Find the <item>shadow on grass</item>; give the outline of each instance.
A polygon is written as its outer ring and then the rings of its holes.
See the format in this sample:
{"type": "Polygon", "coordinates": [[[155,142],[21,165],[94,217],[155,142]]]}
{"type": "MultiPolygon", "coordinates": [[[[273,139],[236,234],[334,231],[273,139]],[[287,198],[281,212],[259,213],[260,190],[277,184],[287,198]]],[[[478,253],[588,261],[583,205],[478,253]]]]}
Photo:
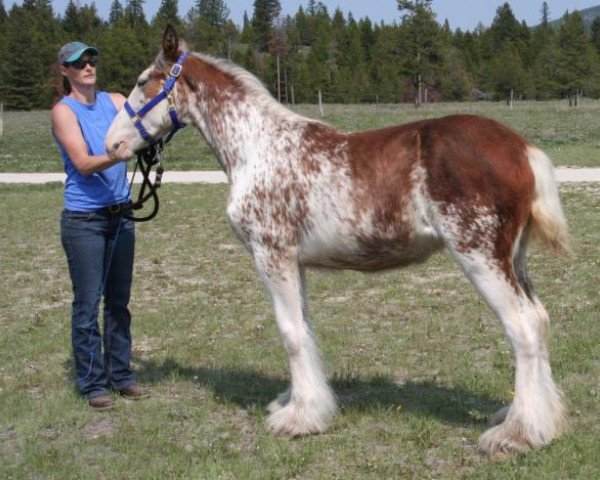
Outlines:
{"type": "MultiPolygon", "coordinates": [[[[461,388],[450,388],[437,385],[432,382],[407,382],[399,387],[391,378],[381,377],[363,378],[358,375],[351,378],[332,379],[331,384],[337,396],[341,411],[365,411],[398,409],[420,416],[436,417],[443,421],[465,426],[487,422],[487,417],[499,409],[503,405],[496,400],[474,394],[461,388]]],[[[147,385],[159,383],[166,378],[180,378],[185,381],[192,381],[213,390],[215,395],[223,402],[232,402],[244,408],[256,406],[262,409],[288,386],[288,379],[267,376],[251,370],[233,370],[214,368],[192,368],[181,365],[173,359],[168,359],[160,363],[150,360],[137,359],[138,368],[136,375],[140,382],[147,385]]]]}

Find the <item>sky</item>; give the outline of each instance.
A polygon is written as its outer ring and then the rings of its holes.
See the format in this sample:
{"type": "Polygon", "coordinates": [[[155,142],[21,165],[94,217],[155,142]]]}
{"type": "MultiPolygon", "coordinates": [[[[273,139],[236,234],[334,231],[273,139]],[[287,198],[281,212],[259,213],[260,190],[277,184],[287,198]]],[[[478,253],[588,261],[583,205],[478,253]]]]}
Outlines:
{"type": "MultiPolygon", "coordinates": [[[[451,29],[474,30],[480,22],[487,28],[491,25],[497,9],[506,0],[433,0],[432,7],[437,16],[438,23],[442,23],[448,19],[451,29]]],[[[390,23],[400,18],[396,0],[321,0],[328,8],[330,16],[339,6],[346,15],[351,12],[356,20],[368,16],[372,21],[390,23]]],[[[537,25],[540,21],[542,0],[508,0],[514,14],[519,21],[523,20],[530,26],[537,25]]],[[[600,5],[600,0],[546,0],[550,11],[550,20],[558,19],[567,11],[581,10],[600,5]]],[[[253,0],[225,0],[230,10],[230,17],[236,24],[241,25],[245,10],[251,18],[253,7],[253,0]]],[[[306,6],[307,0],[281,0],[283,15],[294,15],[300,6],[306,6]]],[[[161,4],[161,0],[145,0],[144,8],[148,21],[153,17],[161,4]]],[[[112,0],[95,0],[100,17],[107,19],[112,0]]],[[[183,17],[196,2],[195,0],[179,0],[179,14],[183,17]]],[[[62,15],[69,0],[52,0],[54,14],[62,15]]],[[[3,0],[7,12],[14,3],[22,4],[22,0],[3,0]]],[[[73,0],[81,5],[91,4],[93,0],[73,0]]],[[[123,5],[127,0],[120,0],[123,5]]]]}

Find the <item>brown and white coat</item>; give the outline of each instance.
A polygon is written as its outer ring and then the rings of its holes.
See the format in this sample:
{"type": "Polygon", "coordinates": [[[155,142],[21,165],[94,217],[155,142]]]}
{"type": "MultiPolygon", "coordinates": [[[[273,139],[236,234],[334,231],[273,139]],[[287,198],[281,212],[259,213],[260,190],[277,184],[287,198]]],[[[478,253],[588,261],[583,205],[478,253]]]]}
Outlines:
{"type": "MultiPolygon", "coordinates": [[[[324,431],[336,411],[335,397],[325,378],[309,322],[305,286],[305,267],[375,271],[423,261],[432,253],[445,247],[500,319],[514,348],[516,364],[515,397],[511,406],[498,414],[497,424],[483,435],[479,445],[488,454],[501,454],[543,446],[559,435],[565,424],[561,395],[551,376],[546,339],[548,316],[532,289],[526,270],[526,244],[531,233],[558,254],[568,249],[567,229],[548,157],[517,134],[491,119],[468,115],[458,115],[369,131],[344,134],[321,122],[302,117],[278,104],[253,75],[226,61],[193,52],[185,61],[174,95],[179,117],[195,125],[207,139],[229,179],[230,191],[227,214],[233,230],[252,255],[262,279],[272,298],[277,322],[290,363],[291,387],[270,405],[269,425],[274,432],[295,435],[324,431]]],[[[128,101],[139,109],[159,91],[169,68],[184,48],[171,28],[166,30],[161,54],[141,76],[128,101]]],[[[131,153],[145,145],[126,115],[120,112],[109,131],[106,144],[109,153],[126,143],[131,153]]],[[[163,104],[145,118],[147,132],[157,138],[169,131],[170,121],[163,104]]]]}

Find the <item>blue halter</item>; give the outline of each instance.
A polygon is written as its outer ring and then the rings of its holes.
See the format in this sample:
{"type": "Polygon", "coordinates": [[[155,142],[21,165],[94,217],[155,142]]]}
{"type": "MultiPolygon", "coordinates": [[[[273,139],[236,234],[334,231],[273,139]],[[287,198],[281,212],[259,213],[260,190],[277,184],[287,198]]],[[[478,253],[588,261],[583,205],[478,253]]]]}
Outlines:
{"type": "Polygon", "coordinates": [[[175,64],[171,68],[169,75],[170,78],[166,81],[160,93],[152,99],[137,112],[134,111],[128,101],[125,102],[124,107],[143,139],[150,144],[154,144],[157,140],[153,138],[149,134],[143,125],[142,120],[145,115],[164,99],[168,100],[168,112],[172,123],[172,127],[165,141],[168,142],[179,129],[183,128],[185,124],[179,121],[172,99],[172,94],[175,83],[179,77],[183,67],[182,64],[190,52],[187,51],[180,55],[180,56],[175,64]]]}

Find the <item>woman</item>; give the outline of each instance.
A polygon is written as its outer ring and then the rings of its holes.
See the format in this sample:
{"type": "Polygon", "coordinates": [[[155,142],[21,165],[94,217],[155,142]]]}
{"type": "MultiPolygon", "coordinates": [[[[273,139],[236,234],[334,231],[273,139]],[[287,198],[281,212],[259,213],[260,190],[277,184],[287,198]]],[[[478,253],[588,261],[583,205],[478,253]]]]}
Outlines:
{"type": "Polygon", "coordinates": [[[65,184],[64,207],[61,218],[61,239],[67,258],[74,296],[72,306],[72,340],[76,369],[76,383],[81,394],[87,398],[90,406],[97,409],[108,409],[113,406],[112,389],[129,398],[136,399],[148,396],[148,391],[137,385],[130,367],[131,345],[129,302],[133,267],[135,236],[134,223],[122,215],[131,210],[124,152],[118,151],[111,160],[107,156],[104,147],[104,138],[113,119],[126,100],[121,94],[103,92],[96,89],[96,65],[99,53],[97,48],[78,42],[70,42],[63,46],[58,53],[58,62],[66,95],[52,108],[52,130],[62,155],[67,176],[65,184]],[[101,338],[97,319],[102,295],[104,299],[104,330],[101,338]]]}

